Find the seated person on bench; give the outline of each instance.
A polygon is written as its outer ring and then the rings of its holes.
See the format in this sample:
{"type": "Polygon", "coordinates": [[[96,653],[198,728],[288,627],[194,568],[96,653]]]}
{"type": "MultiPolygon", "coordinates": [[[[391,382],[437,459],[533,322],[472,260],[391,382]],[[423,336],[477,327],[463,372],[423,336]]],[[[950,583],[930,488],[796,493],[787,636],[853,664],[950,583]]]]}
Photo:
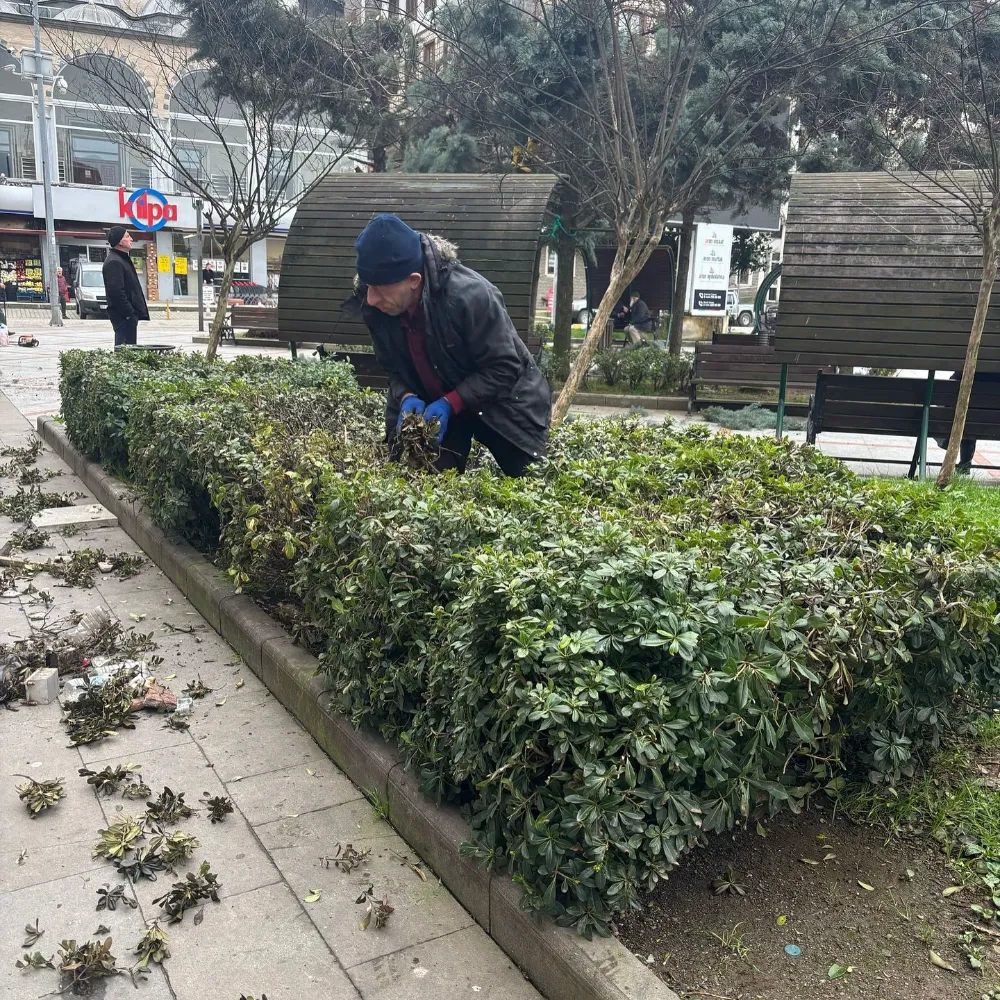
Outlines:
{"type": "Polygon", "coordinates": [[[638,347],[647,341],[645,336],[654,332],[654,323],[647,305],[635,291],[630,294],[630,303],[628,307],[623,309],[617,318],[626,320],[625,330],[628,347],[638,347]]]}

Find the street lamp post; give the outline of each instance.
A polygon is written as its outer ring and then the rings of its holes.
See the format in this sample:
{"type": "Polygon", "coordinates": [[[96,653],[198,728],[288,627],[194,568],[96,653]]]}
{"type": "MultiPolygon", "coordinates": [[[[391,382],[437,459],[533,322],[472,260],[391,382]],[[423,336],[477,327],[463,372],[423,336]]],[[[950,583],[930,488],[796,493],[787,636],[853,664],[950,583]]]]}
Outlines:
{"type": "MultiPolygon", "coordinates": [[[[51,165],[49,151],[49,139],[46,113],[45,84],[53,80],[51,53],[42,53],[40,41],[40,29],[38,0],[33,0],[32,9],[34,36],[34,49],[30,53],[32,66],[25,66],[26,60],[22,59],[22,70],[28,69],[34,77],[39,121],[45,213],[48,284],[51,310],[50,325],[60,328],[63,324],[59,299],[57,274],[58,258],[55,236],[52,193],[51,165]]],[[[28,54],[26,49],[21,56],[28,54]]]]}
{"type": "Polygon", "coordinates": [[[202,233],[203,215],[203,203],[202,199],[195,199],[194,206],[197,218],[197,276],[198,298],[198,326],[199,332],[204,332],[204,296],[203,263],[203,237],[202,233]]]}

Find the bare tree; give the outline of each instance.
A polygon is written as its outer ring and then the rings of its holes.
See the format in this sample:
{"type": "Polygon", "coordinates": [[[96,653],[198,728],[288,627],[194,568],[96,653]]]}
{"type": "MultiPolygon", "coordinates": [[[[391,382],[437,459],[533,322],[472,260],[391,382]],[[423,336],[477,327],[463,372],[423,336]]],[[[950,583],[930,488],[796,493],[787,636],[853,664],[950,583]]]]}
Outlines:
{"type": "Polygon", "coordinates": [[[235,16],[227,0],[198,0],[198,11],[226,58],[225,64],[197,58],[186,38],[151,32],[142,49],[148,82],[130,67],[135,38],[112,27],[99,37],[91,25],[80,38],[62,36],[63,76],[70,88],[63,103],[72,102],[74,120],[113,134],[124,147],[180,191],[202,202],[214,228],[225,265],[205,356],[215,357],[224,323],[228,299],[237,261],[285,220],[295,204],[361,144],[342,118],[317,110],[317,94],[304,84],[310,77],[303,50],[286,43],[285,56],[273,73],[261,74],[254,43],[282,46],[282,22],[257,20],[255,31],[272,29],[273,37],[248,39],[246,18],[235,16]]]}

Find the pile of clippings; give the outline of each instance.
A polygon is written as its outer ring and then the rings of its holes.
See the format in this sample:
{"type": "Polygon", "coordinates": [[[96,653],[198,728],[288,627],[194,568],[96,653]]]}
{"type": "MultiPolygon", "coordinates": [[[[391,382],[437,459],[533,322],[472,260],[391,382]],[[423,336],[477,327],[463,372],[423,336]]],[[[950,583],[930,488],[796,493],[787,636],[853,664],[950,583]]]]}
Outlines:
{"type": "Polygon", "coordinates": [[[396,445],[397,459],[403,466],[416,471],[431,471],[439,457],[440,449],[437,441],[438,425],[436,421],[426,422],[421,414],[405,413],[398,432],[396,445]]]}

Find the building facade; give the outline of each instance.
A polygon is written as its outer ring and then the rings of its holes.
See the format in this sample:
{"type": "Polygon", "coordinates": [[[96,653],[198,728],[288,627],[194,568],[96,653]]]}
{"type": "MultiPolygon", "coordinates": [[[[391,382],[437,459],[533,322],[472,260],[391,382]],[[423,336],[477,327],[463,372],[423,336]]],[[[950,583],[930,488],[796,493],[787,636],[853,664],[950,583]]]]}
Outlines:
{"type": "MultiPolygon", "coordinates": [[[[187,56],[179,40],[185,31],[182,12],[172,0],[41,0],[42,47],[52,53],[54,80],[45,90],[56,240],[60,266],[70,275],[78,261],[101,262],[109,250],[105,233],[114,224],[126,225],[137,240],[131,253],[149,301],[197,299],[197,194],[208,185],[216,197],[226,199],[234,182],[233,150],[243,148],[243,162],[250,164],[256,154],[237,115],[206,128],[190,98],[198,86],[198,70],[171,75],[153,54],[155,46],[176,46],[180,66],[187,56]],[[165,125],[148,136],[151,150],[157,142],[173,142],[169,156],[145,155],[134,141],[123,141],[122,128],[148,133],[152,114],[165,125]],[[179,162],[199,183],[193,187],[171,163],[179,162]]],[[[21,74],[25,51],[33,46],[32,5],[0,0],[0,235],[0,300],[39,301],[46,299],[45,215],[41,162],[41,121],[33,77],[21,74]]],[[[279,285],[284,238],[294,210],[290,207],[271,233],[253,244],[236,266],[235,279],[276,290],[279,285]]],[[[224,264],[211,212],[202,212],[202,266],[220,275],[224,264]]],[[[288,192],[289,204],[329,164],[315,156],[301,163],[288,192]]]]}

